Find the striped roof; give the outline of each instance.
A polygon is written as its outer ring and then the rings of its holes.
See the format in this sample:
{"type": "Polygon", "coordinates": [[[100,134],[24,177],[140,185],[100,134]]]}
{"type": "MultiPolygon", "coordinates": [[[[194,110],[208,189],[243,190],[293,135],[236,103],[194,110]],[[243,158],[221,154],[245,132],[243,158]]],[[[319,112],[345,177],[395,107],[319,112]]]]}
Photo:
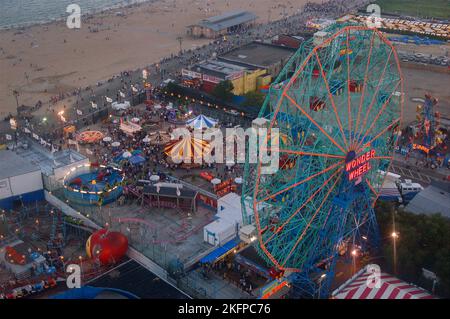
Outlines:
{"type": "Polygon", "coordinates": [[[368,285],[368,279],[371,274],[364,269],[339,288],[333,292],[332,297],[335,299],[434,299],[435,297],[425,290],[421,288],[405,282],[397,278],[386,273],[381,273],[379,285],[375,285],[375,281],[372,279],[372,285],[368,285]]]}
{"type": "Polygon", "coordinates": [[[199,161],[199,159],[201,163],[204,153],[210,154],[211,148],[210,144],[205,141],[191,137],[184,137],[183,139],[177,140],[172,141],[167,144],[164,149],[164,153],[169,157],[175,162],[186,162],[191,163],[199,161]]]}
{"type": "Polygon", "coordinates": [[[217,123],[217,121],[210,118],[206,116],[202,115],[198,115],[198,116],[192,119],[186,121],[186,125],[195,129],[199,129],[210,128],[216,125],[217,123]]]}

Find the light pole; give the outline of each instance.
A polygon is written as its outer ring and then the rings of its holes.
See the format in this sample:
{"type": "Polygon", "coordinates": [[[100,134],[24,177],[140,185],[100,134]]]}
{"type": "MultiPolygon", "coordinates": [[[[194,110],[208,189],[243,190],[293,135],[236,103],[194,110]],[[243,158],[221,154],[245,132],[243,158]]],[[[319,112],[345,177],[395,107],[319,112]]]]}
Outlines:
{"type": "Polygon", "coordinates": [[[16,110],[18,116],[19,113],[19,105],[18,98],[20,94],[19,93],[17,90],[13,90],[13,94],[15,98],[16,102],[16,110]]]}
{"type": "Polygon", "coordinates": [[[397,262],[396,257],[397,259],[396,246],[396,240],[398,237],[398,233],[394,230],[391,235],[391,236],[393,239],[393,271],[396,276],[397,272],[397,262]]]}
{"type": "Polygon", "coordinates": [[[83,259],[81,255],[79,256],[80,264],[80,283],[82,279],[82,277],[83,266],[82,259],[83,259]]]}
{"type": "Polygon", "coordinates": [[[356,264],[357,250],[355,249],[353,249],[351,253],[352,257],[352,274],[353,276],[356,272],[356,264]]]}
{"type": "Polygon", "coordinates": [[[396,211],[393,211],[393,216],[392,214],[393,222],[393,231],[391,235],[391,236],[393,240],[393,271],[396,276],[397,273],[397,260],[396,245],[396,241],[398,237],[398,233],[396,232],[395,221],[395,215],[396,211]]]}

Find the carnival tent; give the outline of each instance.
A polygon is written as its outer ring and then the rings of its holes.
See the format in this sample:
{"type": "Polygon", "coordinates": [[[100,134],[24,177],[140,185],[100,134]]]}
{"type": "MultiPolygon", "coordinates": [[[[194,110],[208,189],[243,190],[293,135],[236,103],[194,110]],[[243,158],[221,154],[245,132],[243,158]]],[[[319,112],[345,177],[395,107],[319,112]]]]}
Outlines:
{"type": "Polygon", "coordinates": [[[365,267],[349,280],[331,294],[334,299],[433,299],[435,297],[425,290],[421,288],[405,282],[395,277],[383,272],[379,273],[379,275],[369,272],[367,267],[365,267]],[[376,277],[379,278],[379,282],[377,283],[376,277]]]}
{"type": "Polygon", "coordinates": [[[190,137],[185,137],[179,140],[172,141],[167,144],[164,149],[164,153],[175,162],[195,163],[203,158],[203,152],[210,152],[211,148],[210,144],[205,141],[188,136],[190,137]]]}
{"type": "Polygon", "coordinates": [[[197,129],[202,129],[214,127],[217,123],[217,121],[203,115],[200,115],[192,119],[186,121],[186,125],[192,128],[197,129]]]}
{"type": "Polygon", "coordinates": [[[111,105],[112,109],[118,111],[123,110],[127,110],[131,105],[129,101],[124,101],[123,103],[115,102],[114,101],[111,105]]]}

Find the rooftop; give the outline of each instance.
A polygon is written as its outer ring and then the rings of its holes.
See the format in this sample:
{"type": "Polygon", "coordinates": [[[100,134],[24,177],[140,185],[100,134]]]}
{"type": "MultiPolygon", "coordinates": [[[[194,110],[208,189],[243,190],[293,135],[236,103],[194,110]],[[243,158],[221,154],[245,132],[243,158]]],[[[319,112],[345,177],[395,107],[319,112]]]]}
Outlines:
{"type": "Polygon", "coordinates": [[[114,269],[114,272],[108,272],[88,283],[90,286],[112,288],[120,289],[131,293],[143,299],[189,299],[190,297],[175,287],[162,280],[153,273],[135,261],[133,260],[129,260],[114,269]]]}
{"type": "Polygon", "coordinates": [[[157,187],[153,185],[146,185],[143,189],[144,194],[157,195],[165,197],[180,198],[187,198],[191,199],[195,198],[195,197],[197,193],[194,191],[184,188],[179,189],[177,194],[177,190],[176,188],[166,187],[160,187],[158,192],[158,187],[157,187]]]}
{"type": "Polygon", "coordinates": [[[72,163],[78,162],[86,159],[85,156],[73,150],[69,149],[52,153],[31,139],[27,139],[28,147],[27,149],[18,149],[17,153],[20,157],[26,161],[34,164],[40,167],[41,171],[48,176],[52,175],[55,169],[69,165],[72,163]]]}
{"type": "Polygon", "coordinates": [[[281,61],[287,62],[286,61],[296,50],[287,47],[257,42],[253,42],[244,46],[240,47],[220,56],[219,59],[228,62],[233,62],[260,68],[268,67],[281,61]]]}
{"type": "Polygon", "coordinates": [[[409,203],[406,207],[406,211],[417,214],[430,214],[441,213],[442,215],[450,218],[450,190],[448,186],[436,183],[432,183],[432,185],[428,186],[414,197],[409,203]]]}
{"type": "Polygon", "coordinates": [[[201,21],[197,24],[203,27],[211,29],[216,32],[224,29],[253,21],[257,19],[257,17],[254,13],[247,11],[241,10],[236,11],[232,11],[224,13],[224,14],[208,18],[201,21]]]}
{"type": "Polygon", "coordinates": [[[233,64],[221,61],[215,60],[206,60],[195,65],[190,69],[193,71],[209,75],[221,78],[225,78],[232,75],[245,71],[247,68],[233,64]]]}
{"type": "Polygon", "coordinates": [[[4,179],[7,178],[26,174],[32,172],[38,171],[41,169],[36,165],[30,162],[19,156],[13,152],[8,150],[2,150],[0,153],[0,179],[4,179]]]}

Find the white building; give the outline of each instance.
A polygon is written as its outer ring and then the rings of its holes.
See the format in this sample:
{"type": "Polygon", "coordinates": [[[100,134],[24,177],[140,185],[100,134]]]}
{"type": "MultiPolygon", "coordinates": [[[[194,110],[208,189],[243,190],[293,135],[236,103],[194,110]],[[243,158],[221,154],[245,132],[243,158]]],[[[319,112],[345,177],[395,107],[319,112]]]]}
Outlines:
{"type": "Polygon", "coordinates": [[[9,209],[13,208],[15,202],[20,202],[24,204],[37,201],[43,200],[44,198],[43,182],[40,167],[28,161],[9,150],[2,150],[0,153],[0,208],[5,209],[9,209]]]}
{"type": "MultiPolygon", "coordinates": [[[[204,227],[204,241],[216,246],[222,245],[238,235],[243,223],[241,200],[240,195],[232,192],[218,199],[217,208],[216,220],[204,227]]],[[[247,211],[251,211],[249,208],[247,211]]]]}
{"type": "Polygon", "coordinates": [[[89,159],[85,156],[73,150],[67,149],[55,152],[51,152],[29,138],[28,142],[29,146],[25,149],[17,149],[17,154],[23,159],[29,163],[33,163],[41,170],[45,189],[49,191],[52,191],[62,186],[63,178],[71,168],[90,163],[89,159]]]}

